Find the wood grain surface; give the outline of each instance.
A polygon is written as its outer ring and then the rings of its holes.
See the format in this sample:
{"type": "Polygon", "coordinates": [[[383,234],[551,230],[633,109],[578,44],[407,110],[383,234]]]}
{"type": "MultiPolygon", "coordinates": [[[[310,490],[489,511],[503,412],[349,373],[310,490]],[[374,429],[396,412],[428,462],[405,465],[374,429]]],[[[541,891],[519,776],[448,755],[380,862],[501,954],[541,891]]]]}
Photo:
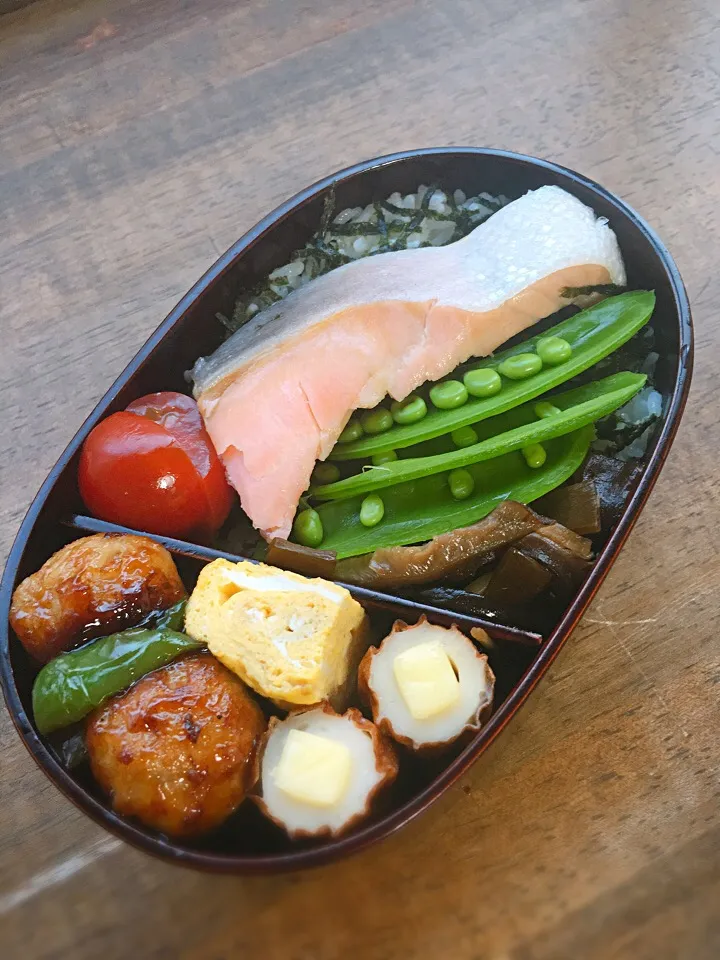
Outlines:
{"type": "Polygon", "coordinates": [[[32,494],[94,403],[178,298],[228,245],[273,206],[318,177],[359,159],[417,145],[477,144],[521,150],[567,164],[602,182],[640,210],[665,238],[688,284],[697,326],[696,374],[689,406],[673,452],[642,519],[588,614],[526,709],[466,778],[426,815],[387,842],[352,860],[303,875],[253,880],[203,876],[156,862],[102,833],[62,798],[28,756],[4,711],[0,717],[0,956],[22,958],[227,960],[237,957],[297,960],[450,958],[454,960],[715,960],[720,954],[719,613],[720,553],[718,546],[720,286],[720,8],[715,0],[336,0],[332,3],[303,0],[44,0],[0,19],[0,364],[2,399],[0,478],[0,549],[5,555],[32,494]]]}

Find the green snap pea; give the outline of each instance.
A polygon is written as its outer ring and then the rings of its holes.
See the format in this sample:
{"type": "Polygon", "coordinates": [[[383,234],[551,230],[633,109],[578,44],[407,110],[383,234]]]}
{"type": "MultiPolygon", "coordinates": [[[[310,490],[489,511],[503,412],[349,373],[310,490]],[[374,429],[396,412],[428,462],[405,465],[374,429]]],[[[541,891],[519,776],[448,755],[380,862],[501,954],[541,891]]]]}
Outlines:
{"type": "Polygon", "coordinates": [[[377,526],[383,518],[385,510],[384,502],[381,497],[375,494],[371,494],[363,499],[360,507],[359,516],[360,523],[365,527],[370,528],[377,526]]]}
{"type": "Polygon", "coordinates": [[[333,484],[311,488],[310,495],[320,500],[340,500],[412,480],[489,460],[524,447],[572,432],[600,419],[630,400],[645,385],[646,375],[622,372],[553,396],[553,402],[560,412],[552,417],[537,418],[533,401],[495,418],[494,422],[495,432],[478,443],[468,447],[425,456],[407,457],[379,468],[372,467],[333,484]]]}
{"type": "Polygon", "coordinates": [[[372,463],[374,466],[378,466],[398,460],[398,456],[395,450],[388,450],[372,456],[372,463]]]}
{"type": "Polygon", "coordinates": [[[470,426],[466,426],[456,430],[451,433],[451,438],[456,447],[463,448],[473,445],[478,442],[478,433],[470,426]]]}
{"type": "Polygon", "coordinates": [[[393,426],[393,419],[390,411],[382,407],[378,408],[363,414],[361,418],[361,424],[364,432],[369,435],[374,435],[386,432],[393,426]]]}
{"type": "Polygon", "coordinates": [[[561,412],[559,408],[549,401],[539,401],[534,406],[534,411],[537,417],[542,418],[553,416],[561,412]]]}
{"type": "Polygon", "coordinates": [[[79,721],[113,695],[130,687],[136,680],[187,652],[201,648],[203,644],[178,631],[184,619],[185,600],[157,616],[155,626],[141,626],[100,638],[77,649],[60,655],[45,665],[36,677],[32,692],[33,711],[37,727],[42,735],[79,721]]]}
{"type": "Polygon", "coordinates": [[[456,500],[464,500],[471,496],[475,487],[475,482],[468,470],[460,468],[452,471],[448,477],[448,483],[452,497],[456,500]]]}
{"type": "Polygon", "coordinates": [[[315,548],[320,546],[323,540],[324,533],[321,518],[315,509],[305,509],[298,514],[293,524],[293,535],[296,542],[304,546],[315,548]]]}
{"type": "Polygon", "coordinates": [[[359,421],[353,418],[351,418],[343,430],[338,438],[338,443],[347,443],[356,442],[363,437],[363,429],[359,421]]]}
{"type": "Polygon", "coordinates": [[[502,388],[502,379],[496,370],[490,368],[470,370],[463,375],[463,382],[469,394],[474,397],[484,398],[493,396],[500,392],[502,388]]]}
{"type": "Polygon", "coordinates": [[[324,484],[337,482],[340,478],[340,470],[334,463],[324,462],[318,462],[313,470],[310,481],[314,484],[324,484]]]}
{"type": "Polygon", "coordinates": [[[442,410],[453,410],[465,404],[468,399],[468,391],[464,383],[456,380],[448,380],[434,385],[430,391],[430,400],[437,409],[442,410]]]}
{"type": "Polygon", "coordinates": [[[553,334],[569,342],[573,351],[570,359],[558,367],[546,367],[529,379],[519,381],[505,380],[500,392],[491,397],[471,397],[466,404],[453,410],[432,409],[416,423],[397,424],[384,434],[360,439],[335,448],[329,457],[334,460],[366,459],[386,449],[402,449],[447,434],[456,429],[494,417],[536,398],[576,376],[619,348],[644,326],[652,315],[656,298],[652,291],[633,291],[609,298],[560,322],[548,331],[478,362],[464,375],[493,368],[509,357],[535,350],[538,341],[553,334]]]}
{"type": "Polygon", "coordinates": [[[566,362],[572,356],[572,347],[568,341],[560,337],[551,335],[538,340],[536,347],[537,354],[541,359],[543,364],[549,366],[555,366],[566,362]]]}
{"type": "Polygon", "coordinates": [[[524,353],[509,357],[498,365],[498,370],[500,374],[508,379],[516,381],[526,379],[533,376],[541,371],[543,366],[543,361],[537,353],[524,353]]]}
{"type": "Polygon", "coordinates": [[[383,490],[385,513],[384,522],[373,529],[361,525],[359,514],[362,497],[327,502],[318,507],[326,533],[324,546],[335,551],[338,559],[371,552],[382,547],[417,543],[476,522],[489,514],[503,500],[509,499],[528,504],[554,489],[570,477],[585,459],[595,430],[589,425],[573,433],[546,442],[547,460],[543,467],[532,471],[528,470],[520,454],[516,452],[467,467],[476,485],[473,492],[466,500],[455,500],[449,488],[447,473],[434,474],[406,483],[401,483],[383,490]]]}
{"type": "Polygon", "coordinates": [[[533,469],[539,469],[546,461],[547,455],[545,450],[541,443],[532,443],[522,448],[522,454],[528,466],[533,469]]]}
{"type": "Polygon", "coordinates": [[[392,403],[390,408],[393,419],[397,424],[404,425],[410,425],[416,423],[424,418],[427,413],[427,405],[423,397],[411,395],[402,401],[396,401],[392,403]]]}

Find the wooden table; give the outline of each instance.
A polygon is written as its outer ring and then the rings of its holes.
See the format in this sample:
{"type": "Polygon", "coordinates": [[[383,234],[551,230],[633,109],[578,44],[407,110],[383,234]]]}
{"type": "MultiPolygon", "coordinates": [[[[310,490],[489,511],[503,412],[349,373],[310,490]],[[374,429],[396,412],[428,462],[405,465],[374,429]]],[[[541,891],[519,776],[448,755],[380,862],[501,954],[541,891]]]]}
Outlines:
{"type": "Polygon", "coordinates": [[[516,149],[560,161],[596,178],[637,207],[666,238],[689,287],[697,325],[697,371],[687,414],[669,463],[638,526],[596,601],[540,689],[509,730],[433,811],[387,842],[356,859],[303,875],[255,880],[207,877],[158,863],[104,834],[66,802],[31,761],[4,712],[0,718],[0,955],[4,958],[185,958],[191,960],[263,957],[296,960],[451,958],[455,960],[605,960],[609,958],[711,960],[720,956],[719,603],[718,495],[720,435],[718,426],[720,190],[720,15],[716,0],[465,0],[205,1],[45,0],[0,19],[0,311],[2,394],[0,481],[0,548],[6,553],[31,496],[92,405],[178,298],[227,246],[274,205],[308,183],[353,161],[411,146],[472,143],[516,149]]]}

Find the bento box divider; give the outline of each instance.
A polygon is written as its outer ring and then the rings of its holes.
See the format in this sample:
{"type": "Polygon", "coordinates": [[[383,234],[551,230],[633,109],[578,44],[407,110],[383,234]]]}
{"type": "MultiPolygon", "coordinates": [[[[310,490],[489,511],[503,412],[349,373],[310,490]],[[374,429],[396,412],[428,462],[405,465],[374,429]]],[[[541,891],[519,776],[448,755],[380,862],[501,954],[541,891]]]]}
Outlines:
{"type": "MultiPolygon", "coordinates": [[[[463,613],[449,611],[409,599],[388,594],[353,585],[341,583],[362,605],[371,610],[392,611],[399,617],[418,618],[424,614],[434,622],[447,626],[454,624],[465,631],[477,626],[483,629],[494,639],[510,641],[533,647],[539,646],[543,640],[542,635],[463,613]]],[[[242,560],[255,561],[250,558],[160,535],[147,533],[79,514],[73,514],[62,521],[64,526],[90,533],[115,533],[145,536],[163,545],[170,553],[205,563],[221,558],[236,562],[242,560]]]]}

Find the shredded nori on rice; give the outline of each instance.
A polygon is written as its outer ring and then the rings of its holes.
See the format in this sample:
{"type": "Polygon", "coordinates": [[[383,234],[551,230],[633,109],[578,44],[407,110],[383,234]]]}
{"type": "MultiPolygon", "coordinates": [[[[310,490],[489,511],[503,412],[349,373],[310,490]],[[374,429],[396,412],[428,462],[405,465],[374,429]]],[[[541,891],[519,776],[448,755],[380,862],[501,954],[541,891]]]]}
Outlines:
{"type": "Polygon", "coordinates": [[[323,212],[318,230],[303,247],[295,251],[288,263],[272,271],[269,277],[238,299],[231,318],[216,314],[231,335],[258,312],[266,309],[306,283],[340,266],[365,256],[419,247],[446,245],[465,236],[509,201],[505,196],[494,197],[486,193],[468,198],[459,189],[450,194],[434,184],[429,186],[421,185],[416,193],[403,196],[396,192],[386,199],[361,207],[345,209],[336,214],[335,192],[332,187],[325,198],[323,212]]]}

